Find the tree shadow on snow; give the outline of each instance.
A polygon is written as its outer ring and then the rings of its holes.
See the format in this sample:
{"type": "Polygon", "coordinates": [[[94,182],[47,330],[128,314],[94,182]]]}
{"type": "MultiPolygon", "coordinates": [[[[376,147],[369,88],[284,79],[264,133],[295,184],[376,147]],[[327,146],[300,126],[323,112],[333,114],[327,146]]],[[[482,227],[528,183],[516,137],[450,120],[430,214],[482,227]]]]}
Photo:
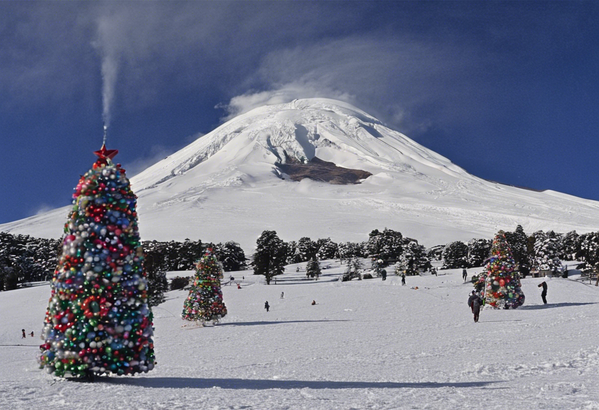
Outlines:
{"type": "Polygon", "coordinates": [[[236,322],[220,323],[217,325],[218,327],[227,326],[251,326],[270,325],[279,324],[302,323],[312,323],[335,322],[346,322],[349,320],[292,320],[288,321],[266,321],[244,322],[236,322]]]}
{"type": "Polygon", "coordinates": [[[152,388],[189,388],[208,389],[212,388],[262,390],[273,389],[345,389],[366,388],[371,389],[375,388],[386,389],[415,388],[478,388],[488,386],[497,382],[493,381],[444,383],[434,382],[380,382],[346,381],[317,381],[283,380],[237,379],[192,378],[184,377],[128,378],[118,378],[102,377],[95,380],[104,383],[152,388]]]}
{"type": "Polygon", "coordinates": [[[520,322],[523,320],[519,319],[514,319],[516,320],[479,320],[479,323],[492,323],[509,322],[520,322]]]}
{"type": "Polygon", "coordinates": [[[562,303],[549,303],[545,305],[544,304],[538,305],[528,305],[522,306],[518,309],[525,310],[534,310],[554,308],[564,307],[579,306],[597,304],[597,302],[582,302],[578,303],[574,302],[566,302],[562,303]]]}
{"type": "Polygon", "coordinates": [[[286,280],[277,279],[277,282],[271,281],[271,286],[286,285],[284,286],[297,285],[301,285],[314,284],[325,283],[338,282],[341,275],[332,275],[328,278],[323,278],[322,276],[317,280],[310,278],[311,279],[306,278],[296,279],[284,279],[286,280]]]}

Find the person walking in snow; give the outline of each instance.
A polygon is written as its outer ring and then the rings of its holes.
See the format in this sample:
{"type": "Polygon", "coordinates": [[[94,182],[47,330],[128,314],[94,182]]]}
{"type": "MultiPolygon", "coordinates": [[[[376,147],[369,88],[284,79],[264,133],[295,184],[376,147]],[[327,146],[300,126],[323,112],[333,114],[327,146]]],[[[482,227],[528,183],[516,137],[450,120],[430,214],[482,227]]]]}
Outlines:
{"type": "Polygon", "coordinates": [[[269,312],[270,305],[269,305],[268,301],[266,301],[264,307],[267,312],[269,312]]]}
{"type": "Polygon", "coordinates": [[[406,284],[405,277],[406,276],[405,271],[404,271],[401,276],[402,280],[401,279],[402,285],[403,286],[407,285],[406,284]]]}
{"type": "Polygon", "coordinates": [[[547,298],[546,300],[547,290],[547,284],[544,280],[542,283],[538,285],[538,287],[542,287],[542,291],[541,296],[544,304],[547,304],[547,298]]]}
{"type": "Polygon", "coordinates": [[[280,295],[281,299],[284,299],[284,292],[281,292],[281,297],[280,295]]]}
{"type": "Polygon", "coordinates": [[[467,279],[467,271],[464,267],[462,274],[462,276],[465,283],[467,279]]]}
{"type": "Polygon", "coordinates": [[[481,297],[473,290],[468,300],[468,305],[471,309],[474,316],[474,322],[478,322],[479,318],[480,311],[483,301],[481,297]]]}
{"type": "Polygon", "coordinates": [[[22,329],[22,338],[26,338],[26,336],[25,329],[22,329]]]}

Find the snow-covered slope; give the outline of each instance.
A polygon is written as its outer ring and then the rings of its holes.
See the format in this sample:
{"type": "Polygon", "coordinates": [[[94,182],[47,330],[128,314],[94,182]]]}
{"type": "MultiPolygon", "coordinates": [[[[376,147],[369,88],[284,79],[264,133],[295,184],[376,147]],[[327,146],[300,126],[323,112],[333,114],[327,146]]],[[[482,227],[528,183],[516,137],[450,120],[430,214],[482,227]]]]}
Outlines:
{"type": "MultiPolygon", "coordinates": [[[[586,232],[599,229],[599,203],[554,192],[536,192],[489,182],[471,175],[447,159],[424,147],[349,104],[327,99],[304,99],[285,104],[264,106],[235,118],[132,178],[133,189],[139,197],[140,231],[143,239],[200,239],[213,242],[236,240],[247,250],[253,249],[257,238],[264,229],[275,229],[284,240],[298,239],[303,236],[315,238],[331,237],[334,241],[363,241],[372,229],[391,228],[429,245],[481,237],[491,238],[498,229],[513,230],[520,223],[529,234],[540,229],[546,230],[586,232]],[[337,185],[305,179],[300,182],[291,181],[276,165],[292,159],[306,162],[315,157],[341,167],[362,170],[373,174],[357,185],[337,185]]],[[[68,209],[65,208],[0,226],[0,230],[44,236],[59,237],[68,209]]]]}
{"type": "MultiPolygon", "coordinates": [[[[266,286],[262,277],[246,272],[232,273],[243,287],[223,286],[223,296],[229,312],[217,327],[187,328],[180,316],[188,291],[168,291],[167,301],[154,309],[156,368],[149,373],[131,377],[101,377],[94,384],[57,380],[37,367],[39,337],[50,292],[48,285],[0,293],[0,408],[14,410],[53,409],[267,409],[271,410],[398,409],[460,410],[465,409],[526,409],[530,410],[599,409],[597,375],[599,371],[598,288],[569,278],[524,278],[522,284],[527,303],[517,310],[484,310],[476,324],[465,302],[472,285],[461,282],[461,271],[440,271],[439,276],[407,277],[407,287],[394,275],[383,282],[379,279],[345,282],[334,281],[345,268],[330,261],[331,266],[316,283],[290,265],[275,285],[266,286]],[[548,306],[541,303],[539,282],[548,280],[548,306]],[[35,332],[35,338],[20,339],[22,329],[35,332]],[[266,299],[271,306],[270,313],[263,309],[266,299]]],[[[481,269],[469,269],[470,276],[481,269]]]]}

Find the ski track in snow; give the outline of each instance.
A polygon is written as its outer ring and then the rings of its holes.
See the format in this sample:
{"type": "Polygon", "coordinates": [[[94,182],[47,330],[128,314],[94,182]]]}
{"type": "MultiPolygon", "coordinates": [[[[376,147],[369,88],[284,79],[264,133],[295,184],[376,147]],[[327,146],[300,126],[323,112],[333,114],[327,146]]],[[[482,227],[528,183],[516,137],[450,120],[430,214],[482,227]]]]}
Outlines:
{"type": "MultiPolygon", "coordinates": [[[[517,310],[482,310],[480,322],[475,325],[465,301],[472,286],[461,281],[461,270],[439,271],[439,276],[407,277],[407,286],[402,286],[399,278],[391,274],[385,282],[378,279],[344,282],[336,280],[343,270],[336,260],[324,262],[333,268],[324,270],[319,281],[307,280],[294,264],[270,286],[250,271],[228,273],[243,287],[222,286],[229,314],[215,327],[184,328],[180,313],[188,291],[170,291],[165,302],[154,309],[155,340],[157,365],[151,373],[129,377],[100,377],[94,384],[58,379],[37,368],[39,335],[50,291],[47,284],[0,294],[0,408],[5,409],[254,409],[557,409],[599,409],[599,389],[596,382],[599,371],[599,288],[580,283],[575,275],[568,279],[526,278],[522,281],[527,303],[517,310]],[[548,305],[542,305],[537,284],[548,279],[548,305]],[[21,328],[36,331],[36,338],[20,339],[21,328]],[[272,305],[270,313],[263,310],[265,299],[272,305]]],[[[480,271],[470,268],[468,276],[480,271]]]]}

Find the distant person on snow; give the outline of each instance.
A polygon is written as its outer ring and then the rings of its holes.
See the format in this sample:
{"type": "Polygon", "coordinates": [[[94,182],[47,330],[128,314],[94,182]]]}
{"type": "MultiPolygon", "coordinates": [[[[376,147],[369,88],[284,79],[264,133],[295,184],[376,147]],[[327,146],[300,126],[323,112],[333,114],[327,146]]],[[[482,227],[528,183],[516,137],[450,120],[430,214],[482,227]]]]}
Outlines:
{"type": "Polygon", "coordinates": [[[26,336],[25,329],[22,329],[22,338],[26,338],[26,336]]]}
{"type": "Polygon", "coordinates": [[[547,298],[546,300],[547,292],[547,284],[544,280],[542,283],[538,285],[538,287],[542,287],[542,291],[541,296],[544,304],[547,304],[547,298]]]}
{"type": "Polygon", "coordinates": [[[478,322],[479,318],[480,311],[483,301],[481,297],[473,290],[468,300],[468,305],[471,309],[473,314],[474,314],[474,322],[478,322]]]}
{"type": "Polygon", "coordinates": [[[401,279],[402,285],[403,286],[407,285],[406,284],[405,277],[406,276],[405,271],[404,271],[401,276],[402,280],[401,279]]]}
{"type": "Polygon", "coordinates": [[[462,276],[465,283],[467,279],[467,271],[464,267],[462,274],[462,276]]]}
{"type": "Polygon", "coordinates": [[[281,292],[281,299],[284,299],[284,292],[281,292]]]}
{"type": "Polygon", "coordinates": [[[316,305],[316,301],[314,299],[311,304],[312,305],[316,305]]]}
{"type": "Polygon", "coordinates": [[[268,301],[266,301],[264,307],[267,312],[269,312],[270,305],[269,305],[268,301]]]}

